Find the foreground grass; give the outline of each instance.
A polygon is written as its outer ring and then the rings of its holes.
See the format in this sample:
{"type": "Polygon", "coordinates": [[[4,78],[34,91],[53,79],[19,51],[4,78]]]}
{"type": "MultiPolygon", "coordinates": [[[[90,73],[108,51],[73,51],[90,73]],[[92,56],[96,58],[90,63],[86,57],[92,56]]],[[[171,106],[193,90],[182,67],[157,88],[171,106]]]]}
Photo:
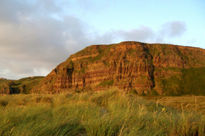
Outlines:
{"type": "Polygon", "coordinates": [[[124,92],[115,90],[108,90],[110,91],[98,92],[73,93],[53,95],[24,95],[0,96],[0,135],[3,136],[74,136],[177,136],[205,136],[205,117],[202,113],[179,111],[171,108],[165,107],[159,104],[134,95],[135,94],[125,94],[124,92]]]}

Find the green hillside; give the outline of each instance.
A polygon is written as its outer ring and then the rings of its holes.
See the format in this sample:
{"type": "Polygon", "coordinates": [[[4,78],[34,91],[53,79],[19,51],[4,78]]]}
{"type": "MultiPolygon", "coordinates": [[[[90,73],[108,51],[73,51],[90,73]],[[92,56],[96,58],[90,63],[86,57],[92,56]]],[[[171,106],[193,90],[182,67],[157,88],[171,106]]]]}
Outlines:
{"type": "Polygon", "coordinates": [[[30,77],[24,78],[17,80],[12,80],[0,79],[0,94],[17,94],[21,93],[26,94],[31,93],[32,88],[37,85],[39,84],[39,82],[45,77],[40,77],[40,76],[38,77],[30,77]]]}

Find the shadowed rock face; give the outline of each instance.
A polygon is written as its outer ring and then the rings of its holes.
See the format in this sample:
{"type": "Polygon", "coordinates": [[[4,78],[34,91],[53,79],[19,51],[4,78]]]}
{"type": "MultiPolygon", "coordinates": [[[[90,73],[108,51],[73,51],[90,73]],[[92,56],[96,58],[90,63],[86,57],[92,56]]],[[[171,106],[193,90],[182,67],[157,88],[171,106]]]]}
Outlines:
{"type": "Polygon", "coordinates": [[[135,91],[139,94],[151,94],[170,95],[193,94],[205,94],[205,50],[198,48],[180,46],[163,44],[148,44],[136,42],[122,42],[118,44],[104,45],[92,45],[70,56],[67,60],[56,67],[33,91],[35,93],[56,93],[71,89],[80,90],[92,89],[93,90],[103,90],[110,87],[116,87],[128,91],[130,90],[135,91]]]}

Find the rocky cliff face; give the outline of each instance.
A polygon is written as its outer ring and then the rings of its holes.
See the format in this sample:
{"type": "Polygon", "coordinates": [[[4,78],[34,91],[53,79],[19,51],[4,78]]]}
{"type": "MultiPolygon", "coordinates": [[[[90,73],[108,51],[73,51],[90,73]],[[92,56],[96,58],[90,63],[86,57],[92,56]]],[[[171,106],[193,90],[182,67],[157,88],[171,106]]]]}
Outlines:
{"type": "Polygon", "coordinates": [[[118,44],[104,45],[92,45],[72,55],[64,62],[59,65],[41,82],[39,86],[32,90],[35,93],[56,93],[69,90],[84,90],[88,89],[95,90],[102,90],[113,86],[128,91],[134,91],[139,94],[152,94],[169,95],[192,94],[205,94],[205,50],[198,48],[180,46],[163,44],[148,44],[136,42],[122,42],[118,44]]]}

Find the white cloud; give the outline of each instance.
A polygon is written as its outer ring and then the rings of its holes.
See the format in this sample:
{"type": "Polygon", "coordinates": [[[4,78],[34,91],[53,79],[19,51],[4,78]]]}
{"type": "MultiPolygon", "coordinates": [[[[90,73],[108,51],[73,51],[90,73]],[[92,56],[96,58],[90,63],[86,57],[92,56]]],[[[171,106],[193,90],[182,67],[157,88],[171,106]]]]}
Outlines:
{"type": "Polygon", "coordinates": [[[152,28],[144,26],[142,26],[138,28],[130,30],[121,30],[115,31],[116,37],[120,37],[124,40],[138,41],[147,42],[165,42],[169,40],[170,39],[177,38],[175,37],[180,37],[185,33],[186,29],[186,25],[184,22],[176,21],[170,21],[172,22],[168,22],[162,25],[158,31],[154,31],[152,28]]]}
{"type": "Polygon", "coordinates": [[[127,31],[123,30],[125,31],[121,30],[116,32],[117,36],[121,37],[126,40],[130,40],[146,42],[153,41],[154,37],[155,39],[155,34],[153,30],[150,28],[145,26],[141,26],[141,27],[127,31]]]}
{"type": "Polygon", "coordinates": [[[184,22],[178,21],[171,21],[173,22],[168,22],[164,24],[163,25],[161,28],[161,35],[163,35],[170,38],[171,37],[175,37],[183,35],[186,30],[186,24],[184,22]]]}

